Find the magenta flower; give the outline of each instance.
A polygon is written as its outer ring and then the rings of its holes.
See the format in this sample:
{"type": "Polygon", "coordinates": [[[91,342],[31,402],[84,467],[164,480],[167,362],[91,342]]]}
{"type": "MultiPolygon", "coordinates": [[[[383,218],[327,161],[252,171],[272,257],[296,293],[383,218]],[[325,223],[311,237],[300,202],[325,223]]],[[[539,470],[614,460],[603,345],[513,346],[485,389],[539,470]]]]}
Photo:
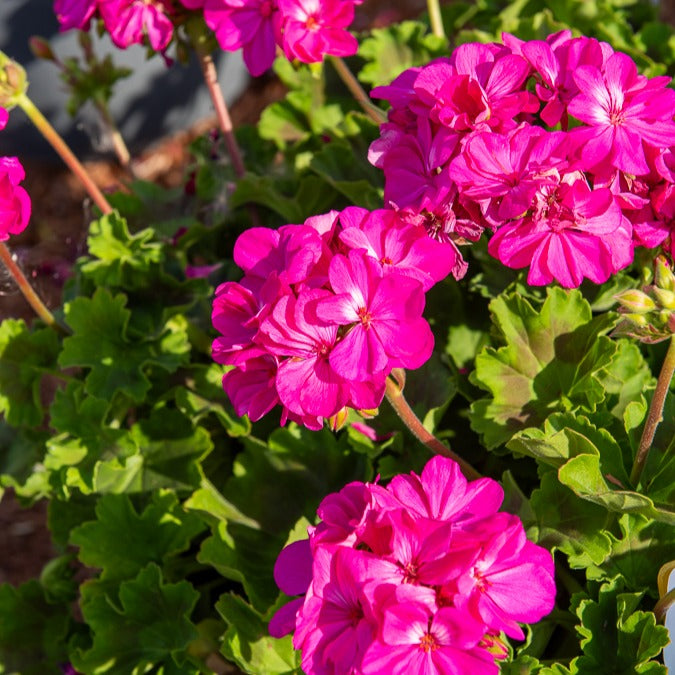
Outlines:
{"type": "Polygon", "coordinates": [[[31,213],[31,200],[25,189],[18,184],[25,178],[24,170],[17,157],[0,157],[0,241],[6,241],[10,236],[21,233],[26,227],[29,221],[31,213]]]}
{"type": "Polygon", "coordinates": [[[0,107],[0,130],[3,130],[7,124],[9,119],[9,115],[8,111],[4,108],[0,107]]]}
{"type": "Polygon", "coordinates": [[[162,51],[166,49],[173,35],[173,25],[168,15],[172,12],[171,7],[167,0],[99,0],[99,11],[114,44],[123,49],[133,44],[143,44],[145,37],[155,51],[162,51]]]}
{"type": "Polygon", "coordinates": [[[421,316],[424,306],[424,296],[421,283],[409,277],[392,273],[385,276],[380,265],[362,250],[352,250],[347,257],[337,254],[330,263],[329,276],[334,295],[323,298],[317,305],[317,316],[333,326],[350,326],[349,330],[331,352],[330,362],[334,370],[348,380],[365,381],[394,367],[418,368],[430,357],[433,346],[433,336],[428,324],[421,316]]]}
{"type": "Polygon", "coordinates": [[[71,29],[87,30],[90,19],[97,8],[98,0],[54,0],[54,10],[62,32],[71,29]]]}
{"type": "Polygon", "coordinates": [[[280,363],[276,379],[277,392],[283,404],[292,412],[298,415],[310,415],[327,418],[335,414],[350,401],[350,388],[348,382],[333,368],[330,357],[335,348],[338,330],[336,326],[316,316],[316,307],[318,302],[330,295],[329,291],[313,290],[303,294],[297,299],[292,295],[286,295],[277,302],[272,312],[261,324],[262,343],[269,352],[280,357],[290,357],[280,363]]]}
{"type": "Polygon", "coordinates": [[[595,65],[580,65],[574,72],[574,78],[580,92],[568,105],[569,114],[591,126],[578,128],[573,131],[573,136],[581,151],[581,156],[586,167],[594,167],[606,161],[628,174],[641,175],[649,172],[642,143],[658,148],[666,148],[675,144],[675,123],[672,119],[675,112],[675,91],[665,88],[670,78],[660,77],[649,80],[638,74],[635,63],[626,54],[616,53],[607,59],[602,71],[595,65]]]}
{"type": "Polygon", "coordinates": [[[279,8],[283,18],[282,35],[282,46],[288,59],[297,59],[306,63],[318,62],[323,60],[324,55],[347,56],[357,53],[358,45],[356,39],[347,30],[354,17],[354,2],[350,0],[279,0],[279,8]]]}
{"type": "Polygon", "coordinates": [[[245,361],[238,363],[238,367],[227,372],[223,378],[223,387],[233,404],[236,414],[240,416],[248,415],[249,419],[254,422],[260,419],[280,402],[276,387],[276,379],[278,367],[278,360],[272,355],[260,351],[257,355],[253,355],[245,361]]]}
{"type": "Polygon", "coordinates": [[[549,284],[555,279],[566,288],[578,287],[585,277],[596,283],[603,283],[614,272],[631,263],[633,245],[630,224],[624,216],[610,191],[605,188],[591,190],[584,180],[576,180],[570,185],[562,182],[556,190],[541,195],[541,209],[536,218],[528,218],[500,227],[490,240],[488,251],[509,267],[518,269],[529,265],[528,283],[535,285],[549,284]]]}
{"type": "Polygon", "coordinates": [[[383,612],[378,640],[373,642],[363,658],[361,669],[364,675],[408,675],[413,673],[423,675],[496,675],[499,670],[490,654],[479,646],[485,632],[485,625],[452,607],[436,608],[433,602],[434,592],[423,594],[420,589],[408,586],[400,586],[395,589],[393,598],[383,612]]]}
{"type": "Polygon", "coordinates": [[[272,66],[275,56],[276,46],[279,40],[280,19],[276,0],[204,0],[204,15],[207,25],[213,30],[222,49],[228,51],[236,51],[242,48],[244,61],[250,73],[255,76],[261,75],[272,66]]]}

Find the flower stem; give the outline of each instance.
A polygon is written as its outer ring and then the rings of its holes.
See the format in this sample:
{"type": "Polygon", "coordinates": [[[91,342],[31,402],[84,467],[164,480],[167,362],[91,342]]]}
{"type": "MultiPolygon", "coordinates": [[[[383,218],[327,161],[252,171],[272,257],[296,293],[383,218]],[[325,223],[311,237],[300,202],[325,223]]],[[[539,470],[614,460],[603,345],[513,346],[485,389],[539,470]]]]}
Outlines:
{"type": "Polygon", "coordinates": [[[439,37],[446,38],[440,8],[439,0],[427,0],[427,5],[430,23],[433,34],[439,37]]]}
{"type": "Polygon", "coordinates": [[[647,459],[658,424],[662,421],[665,401],[675,370],[675,334],[670,339],[670,343],[659,375],[654,393],[652,398],[632,469],[630,479],[634,487],[638,484],[647,459]]]}
{"type": "Polygon", "coordinates": [[[197,44],[196,50],[202,73],[214,107],[220,129],[223,134],[230,158],[236,175],[240,178],[244,176],[246,171],[241,152],[235,137],[232,123],[228,109],[218,82],[217,72],[211,54],[197,44]]]}
{"type": "Polygon", "coordinates": [[[129,174],[132,178],[136,178],[131,162],[131,155],[118,127],[115,123],[105,102],[100,101],[96,101],[95,105],[102,119],[107,131],[110,135],[112,146],[120,164],[129,174]]]}
{"type": "Polygon", "coordinates": [[[81,182],[94,202],[104,215],[112,212],[112,208],[89,174],[57,132],[28,97],[24,94],[18,99],[17,103],[32,122],[81,182]]]}
{"type": "Polygon", "coordinates": [[[329,56],[327,58],[333,65],[340,78],[367,115],[378,125],[384,123],[387,119],[386,113],[372,103],[370,99],[356,78],[346,64],[342,58],[329,56]]]}
{"type": "Polygon", "coordinates": [[[59,331],[66,332],[64,328],[58,323],[53,315],[43,302],[31,285],[19,266],[15,261],[5,243],[0,241],[0,259],[14,279],[25,298],[39,317],[41,318],[46,325],[59,331]]]}
{"type": "Polygon", "coordinates": [[[386,377],[386,397],[394,410],[415,437],[434,453],[447,457],[457,462],[465,477],[469,480],[475,480],[482,476],[468,463],[457,455],[437,438],[427,431],[406,400],[401,389],[392,378],[386,377]]]}

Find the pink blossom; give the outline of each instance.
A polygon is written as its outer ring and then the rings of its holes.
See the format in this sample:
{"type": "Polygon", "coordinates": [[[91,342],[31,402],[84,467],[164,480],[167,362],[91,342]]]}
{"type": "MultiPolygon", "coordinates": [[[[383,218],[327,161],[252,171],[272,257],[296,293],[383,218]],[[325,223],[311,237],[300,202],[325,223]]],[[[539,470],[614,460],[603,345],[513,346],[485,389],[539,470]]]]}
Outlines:
{"type": "Polygon", "coordinates": [[[250,73],[255,76],[261,75],[270,68],[274,60],[276,47],[279,40],[280,19],[276,0],[204,0],[204,15],[207,25],[213,30],[222,49],[229,51],[236,51],[242,47],[244,61],[250,73]]]}
{"type": "Polygon", "coordinates": [[[142,44],[146,36],[152,48],[156,51],[162,51],[166,49],[173,35],[173,25],[168,15],[173,10],[167,0],[98,0],[100,13],[113,42],[123,50],[133,44],[142,44]]]}
{"type": "Polygon", "coordinates": [[[331,260],[329,275],[331,286],[335,294],[324,298],[317,305],[317,315],[333,326],[350,326],[349,330],[331,353],[330,362],[335,371],[349,380],[365,381],[393,367],[418,368],[430,357],[433,346],[433,336],[428,324],[421,316],[424,305],[424,296],[420,282],[399,274],[384,275],[381,266],[362,250],[352,250],[348,258],[339,254],[331,260]]]}
{"type": "Polygon", "coordinates": [[[0,130],[4,129],[7,124],[9,119],[9,115],[8,111],[4,108],[0,107],[0,130]]]}
{"type": "MultiPolygon", "coordinates": [[[[364,217],[357,222],[349,222],[349,226],[345,226],[339,236],[341,242],[351,249],[362,249],[371,257],[380,263],[385,274],[396,272],[420,281],[425,291],[447,276],[452,266],[452,258],[447,246],[430,238],[424,228],[404,222],[396,211],[383,209],[365,213],[364,217]]],[[[346,218],[341,218],[341,222],[345,222],[346,218]]]]}
{"type": "Polygon", "coordinates": [[[238,367],[229,371],[224,375],[222,384],[225,391],[233,404],[236,414],[240,416],[247,415],[251,421],[258,421],[275,406],[279,403],[279,398],[276,388],[276,378],[278,367],[278,360],[272,355],[259,351],[243,362],[238,363],[238,367]]]}
{"type": "Polygon", "coordinates": [[[489,539],[473,554],[471,562],[455,581],[458,593],[455,597],[455,605],[460,609],[468,609],[476,618],[481,620],[493,630],[502,631],[514,638],[523,639],[524,634],[517,622],[534,623],[552,611],[555,595],[553,560],[549,552],[527,540],[522,524],[516,517],[509,514],[501,514],[491,522],[483,525],[484,529],[490,533],[489,539]]]}
{"type": "Polygon", "coordinates": [[[324,55],[347,56],[354,54],[358,48],[358,42],[347,30],[354,17],[354,2],[350,0],[279,0],[279,8],[283,18],[282,32],[283,36],[282,45],[288,59],[298,59],[304,63],[320,62],[324,55]]]}
{"type": "Polygon", "coordinates": [[[54,10],[62,32],[73,28],[83,30],[87,29],[90,20],[97,7],[98,0],[54,0],[54,10]]]}
{"type": "Polygon", "coordinates": [[[26,227],[29,221],[31,213],[31,200],[25,189],[18,184],[25,178],[24,170],[17,157],[0,157],[0,241],[6,241],[12,235],[21,233],[26,227]]]}
{"type": "Polygon", "coordinates": [[[418,589],[407,586],[401,586],[395,589],[393,598],[384,610],[377,642],[373,642],[363,658],[362,669],[364,675],[377,675],[384,673],[391,675],[407,675],[413,673],[421,675],[497,675],[499,670],[490,654],[478,645],[486,632],[483,624],[452,607],[435,608],[430,597],[425,597],[418,589]]]}
{"type": "Polygon", "coordinates": [[[327,418],[335,414],[350,401],[350,388],[348,382],[333,368],[330,358],[337,342],[337,326],[318,318],[315,313],[317,303],[329,295],[329,291],[315,290],[304,293],[296,299],[293,295],[286,295],[277,302],[272,312],[260,326],[264,347],[270,352],[280,357],[290,357],[280,363],[276,379],[276,387],[282,403],[292,412],[298,415],[311,415],[327,418]]]}
{"type": "Polygon", "coordinates": [[[592,65],[580,65],[574,72],[574,78],[580,92],[568,105],[569,113],[591,127],[579,127],[573,131],[574,138],[580,149],[585,166],[593,167],[606,160],[620,170],[636,175],[646,174],[649,170],[642,143],[658,148],[666,148],[675,144],[675,124],[672,120],[675,109],[675,92],[665,87],[670,78],[660,77],[649,80],[639,75],[634,62],[626,54],[616,53],[607,59],[602,70],[592,65]]]}
{"type": "Polygon", "coordinates": [[[614,272],[629,264],[632,259],[632,235],[630,224],[623,215],[611,192],[605,188],[591,190],[584,180],[575,180],[571,185],[563,183],[551,192],[541,194],[541,210],[537,218],[528,218],[500,227],[490,240],[488,251],[506,265],[516,269],[530,265],[528,283],[535,285],[549,284],[555,279],[566,288],[578,287],[585,276],[596,283],[603,283],[614,272]]]}

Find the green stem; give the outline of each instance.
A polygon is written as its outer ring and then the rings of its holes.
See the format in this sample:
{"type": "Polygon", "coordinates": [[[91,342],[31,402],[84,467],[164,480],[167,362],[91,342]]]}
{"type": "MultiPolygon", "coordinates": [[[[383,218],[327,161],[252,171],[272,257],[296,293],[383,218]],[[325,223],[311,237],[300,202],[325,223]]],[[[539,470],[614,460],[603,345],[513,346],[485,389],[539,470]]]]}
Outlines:
{"type": "Polygon", "coordinates": [[[653,611],[657,620],[660,624],[665,622],[666,613],[675,605],[675,588],[669,591],[662,597],[659,600],[656,604],[653,611]]]}
{"type": "Polygon", "coordinates": [[[439,0],[427,0],[427,5],[430,23],[433,34],[439,37],[446,38],[441,13],[439,0]]]}
{"type": "Polygon", "coordinates": [[[17,103],[35,126],[61,157],[68,167],[79,179],[94,202],[104,215],[113,212],[112,208],[102,193],[96,185],[84,167],[75,156],[58,133],[27,96],[23,94],[19,99],[17,103]]]}
{"type": "Polygon", "coordinates": [[[356,78],[346,64],[342,58],[329,56],[327,58],[333,65],[340,78],[367,115],[378,125],[386,122],[387,118],[386,113],[372,103],[370,99],[356,78]]]}
{"type": "Polygon", "coordinates": [[[196,45],[196,50],[205,83],[214,106],[220,130],[223,134],[230,158],[237,177],[242,178],[246,172],[240,149],[236,140],[230,115],[221,89],[219,85],[216,68],[210,53],[206,51],[201,45],[196,45]]]}
{"type": "Polygon", "coordinates": [[[670,339],[670,343],[661,369],[647,415],[647,417],[631,472],[630,479],[633,486],[637,486],[639,482],[653,441],[657,426],[662,420],[665,401],[675,370],[675,334],[670,339]]]}
{"type": "Polygon", "coordinates": [[[131,155],[118,127],[113,119],[105,102],[100,101],[96,101],[95,106],[100,114],[107,131],[110,135],[113,149],[121,166],[130,174],[132,178],[136,178],[131,162],[131,155]]]}
{"type": "Polygon", "coordinates": [[[15,280],[20,290],[32,308],[45,324],[53,328],[62,332],[66,332],[64,328],[58,323],[53,315],[43,302],[13,258],[9,250],[4,242],[0,242],[0,259],[15,280]]]}
{"type": "Polygon", "coordinates": [[[465,477],[469,480],[474,480],[482,477],[470,464],[456,454],[437,438],[427,431],[406,400],[401,389],[394,380],[388,377],[386,381],[386,397],[394,410],[415,437],[434,453],[451,459],[458,463],[465,477]]]}

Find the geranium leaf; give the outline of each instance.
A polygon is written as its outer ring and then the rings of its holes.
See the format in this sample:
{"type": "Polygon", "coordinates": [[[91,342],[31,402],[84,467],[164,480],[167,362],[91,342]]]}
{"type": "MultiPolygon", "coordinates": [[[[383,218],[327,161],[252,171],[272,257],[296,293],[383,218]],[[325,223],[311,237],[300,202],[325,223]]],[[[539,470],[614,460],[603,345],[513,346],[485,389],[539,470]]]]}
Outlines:
{"type": "Polygon", "coordinates": [[[155,235],[154,230],[147,228],[133,235],[129,231],[126,220],[115,211],[92,222],[87,241],[89,253],[94,259],[79,261],[81,272],[92,280],[96,285],[118,287],[123,287],[129,289],[141,286],[146,282],[150,271],[162,262],[162,244],[152,241],[155,235]]]}
{"type": "Polygon", "coordinates": [[[518,294],[501,296],[489,303],[493,320],[505,345],[497,349],[487,347],[476,357],[476,369],[472,374],[473,383],[490,392],[491,396],[475,402],[471,410],[471,426],[483,436],[485,444],[491,448],[506,442],[520,429],[538,426],[552,413],[568,410],[593,411],[606,395],[597,375],[610,363],[616,352],[616,345],[602,334],[611,328],[614,320],[606,314],[592,319],[590,307],[578,291],[568,291],[552,287],[539,311],[518,294]]]}
{"type": "Polygon", "coordinates": [[[244,672],[253,674],[264,673],[271,675],[281,675],[301,673],[298,653],[293,648],[291,635],[278,640],[269,636],[267,624],[262,615],[245,602],[242,598],[233,594],[226,594],[221,597],[216,605],[217,610],[229,626],[223,638],[222,652],[230,660],[237,664],[244,672]]]}
{"type": "Polygon", "coordinates": [[[576,614],[582,622],[576,629],[581,637],[581,644],[584,654],[574,659],[571,665],[571,671],[592,675],[604,675],[610,672],[619,675],[631,675],[635,673],[666,674],[665,667],[652,661],[669,641],[666,627],[657,626],[653,613],[638,610],[642,593],[622,593],[623,585],[619,577],[600,586],[597,600],[576,596],[576,614]]]}
{"type": "Polygon", "coordinates": [[[0,325],[0,414],[4,414],[8,423],[14,426],[38,427],[42,421],[44,415],[40,388],[44,372],[55,369],[59,346],[59,340],[54,330],[47,328],[30,331],[23,320],[5,319],[0,325]]]}
{"type": "Polygon", "coordinates": [[[199,517],[183,509],[173,493],[166,491],[153,493],[151,501],[139,515],[127,495],[103,495],[96,506],[96,520],[84,523],[70,532],[70,543],[79,547],[78,557],[87,566],[101,569],[101,579],[107,581],[134,578],[150,561],[162,565],[167,557],[179,553],[188,547],[192,539],[205,528],[199,517]]]}
{"type": "Polygon", "coordinates": [[[64,340],[63,349],[59,357],[59,364],[64,367],[79,366],[91,369],[85,380],[86,392],[97,397],[110,401],[119,390],[137,402],[142,402],[150,387],[150,381],[145,373],[149,367],[156,366],[171,372],[187,359],[189,348],[184,325],[170,323],[159,340],[133,340],[128,337],[127,329],[131,313],[126,307],[126,296],[119,294],[113,297],[107,289],[99,288],[92,298],[79,297],[66,305],[66,320],[74,334],[64,340]]]}
{"type": "Polygon", "coordinates": [[[76,649],[71,658],[74,667],[81,672],[94,672],[109,675],[127,675],[148,672],[149,668],[163,666],[164,670],[159,672],[190,675],[199,672],[184,661],[185,651],[190,643],[198,634],[189,617],[199,595],[187,581],[164,585],[159,567],[150,563],[134,579],[123,582],[119,587],[119,599],[109,597],[101,582],[92,582],[83,586],[80,604],[84,618],[94,634],[91,649],[76,649]]]}
{"type": "Polygon", "coordinates": [[[62,672],[57,664],[67,661],[66,641],[70,627],[71,619],[67,604],[49,602],[45,596],[45,591],[38,581],[32,580],[16,588],[8,584],[0,585],[0,670],[4,673],[21,673],[21,675],[57,675],[62,672]]]}

